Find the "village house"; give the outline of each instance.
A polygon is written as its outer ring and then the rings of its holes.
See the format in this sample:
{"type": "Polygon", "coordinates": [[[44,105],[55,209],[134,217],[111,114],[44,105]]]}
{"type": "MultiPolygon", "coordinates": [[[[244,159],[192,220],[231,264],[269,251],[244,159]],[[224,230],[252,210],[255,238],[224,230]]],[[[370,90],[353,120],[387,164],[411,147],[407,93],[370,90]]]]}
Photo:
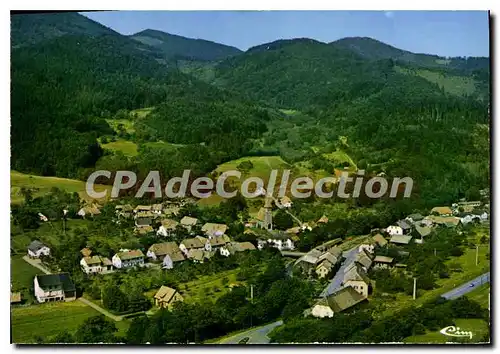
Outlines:
{"type": "Polygon", "coordinates": [[[411,223],[414,224],[420,221],[425,217],[419,213],[414,213],[409,215],[408,215],[406,219],[407,220],[411,223]]]}
{"type": "Polygon", "coordinates": [[[156,216],[155,214],[149,211],[140,211],[136,213],[134,217],[135,221],[135,226],[139,228],[141,227],[145,227],[153,225],[152,224],[153,220],[156,216]]]}
{"type": "Polygon", "coordinates": [[[140,250],[122,250],[118,253],[112,257],[112,263],[114,267],[119,269],[124,268],[129,268],[137,266],[144,266],[144,253],[140,250]]]}
{"type": "Polygon", "coordinates": [[[209,251],[214,251],[222,247],[228,243],[232,241],[231,240],[227,235],[223,235],[219,236],[215,236],[211,237],[206,241],[205,246],[205,250],[211,252],[209,251]]]}
{"type": "Polygon", "coordinates": [[[184,228],[190,232],[191,232],[192,228],[198,223],[198,220],[199,219],[188,216],[184,216],[180,221],[180,223],[184,228]]]}
{"type": "Polygon", "coordinates": [[[435,216],[425,216],[427,217],[423,217],[425,218],[418,223],[422,226],[425,226],[432,227],[434,223],[433,224],[432,218],[435,216]]]}
{"type": "Polygon", "coordinates": [[[332,247],[322,252],[321,246],[310,251],[300,258],[294,263],[294,267],[298,268],[304,273],[309,275],[314,271],[321,279],[331,272],[334,267],[342,261],[342,251],[337,247],[332,247]]]}
{"type": "Polygon", "coordinates": [[[292,204],[292,200],[287,196],[285,196],[281,198],[279,202],[280,205],[285,208],[291,208],[293,203],[292,204]]]}
{"type": "Polygon", "coordinates": [[[360,248],[360,249],[357,255],[356,254],[355,262],[359,264],[367,271],[371,268],[373,262],[372,257],[370,253],[370,250],[365,248],[360,248]]]}
{"type": "Polygon", "coordinates": [[[92,250],[90,248],[86,247],[80,250],[80,254],[81,253],[83,257],[88,257],[92,254],[92,250]]]}
{"type": "Polygon", "coordinates": [[[372,239],[375,244],[380,247],[384,247],[387,245],[388,241],[380,234],[377,234],[373,236],[372,239]]]}
{"type": "Polygon", "coordinates": [[[412,230],[412,226],[409,221],[405,220],[400,220],[396,223],[397,225],[398,226],[402,228],[403,234],[409,234],[412,230]]]}
{"type": "Polygon", "coordinates": [[[144,225],[146,226],[136,227],[134,228],[134,232],[139,235],[144,235],[149,233],[153,233],[154,231],[153,227],[149,225],[144,225]]]}
{"type": "Polygon", "coordinates": [[[172,269],[175,263],[184,261],[185,257],[179,247],[175,242],[167,242],[154,244],[147,250],[146,256],[156,261],[162,261],[162,268],[167,269],[172,269]]]}
{"type": "Polygon", "coordinates": [[[177,216],[180,210],[180,207],[176,205],[169,205],[169,206],[163,209],[163,214],[170,217],[177,216]]]}
{"type": "Polygon", "coordinates": [[[207,241],[207,238],[199,236],[195,236],[197,237],[185,239],[180,243],[179,247],[182,252],[186,255],[187,255],[188,251],[192,249],[204,249],[207,241]]]}
{"type": "Polygon", "coordinates": [[[458,226],[460,223],[460,218],[453,216],[449,216],[443,217],[445,216],[438,216],[432,215],[427,218],[430,220],[435,224],[440,226],[449,227],[449,228],[458,226]]]}
{"type": "Polygon", "coordinates": [[[83,218],[90,217],[94,217],[101,214],[101,213],[99,209],[99,205],[95,204],[91,204],[93,205],[88,205],[81,208],[77,213],[77,215],[82,217],[83,218]]]}
{"type": "Polygon", "coordinates": [[[283,232],[274,232],[268,237],[264,236],[258,239],[258,246],[259,250],[263,249],[266,245],[273,248],[276,248],[281,251],[284,250],[291,250],[295,249],[294,243],[290,236],[283,232]]]}
{"type": "Polygon", "coordinates": [[[311,315],[318,318],[333,317],[334,313],[339,313],[348,309],[353,308],[357,305],[367,300],[367,297],[361,294],[351,287],[348,286],[341,289],[335,293],[327,297],[322,299],[317,303],[316,303],[311,312],[311,315]]]}
{"type": "Polygon", "coordinates": [[[443,206],[445,207],[435,207],[431,209],[431,215],[446,216],[452,216],[453,214],[453,212],[451,208],[449,207],[443,206]]]}
{"type": "Polygon", "coordinates": [[[327,276],[329,274],[333,267],[333,264],[327,259],[322,259],[324,260],[320,261],[315,270],[316,274],[317,274],[318,278],[323,278],[327,276]]]}
{"type": "Polygon", "coordinates": [[[405,245],[409,244],[410,240],[411,242],[412,236],[410,235],[396,235],[392,236],[389,242],[396,244],[405,245]]]}
{"type": "Polygon", "coordinates": [[[116,205],[115,208],[115,212],[117,216],[117,217],[128,218],[132,218],[133,208],[130,204],[125,204],[123,205],[116,205]]]}
{"type": "Polygon", "coordinates": [[[151,212],[157,215],[161,215],[163,210],[163,205],[161,204],[153,204],[151,207],[151,212]]]}
{"type": "Polygon", "coordinates": [[[81,258],[80,264],[83,271],[87,274],[104,274],[108,273],[113,272],[113,264],[108,258],[95,255],[91,257],[89,256],[81,258]]]}
{"type": "Polygon", "coordinates": [[[188,252],[186,257],[192,261],[196,263],[203,263],[205,259],[210,259],[215,253],[215,251],[207,251],[203,249],[198,249],[193,248],[188,251],[188,252]]]}
{"type": "Polygon", "coordinates": [[[371,282],[367,275],[365,270],[357,263],[353,263],[345,271],[342,283],[345,287],[351,286],[353,289],[366,297],[368,296],[370,290],[370,286],[371,282]]]}
{"type": "Polygon", "coordinates": [[[319,257],[323,254],[320,250],[316,249],[312,249],[312,250],[308,252],[303,256],[298,259],[294,263],[294,267],[299,268],[302,272],[306,274],[310,274],[316,267],[319,261],[319,257]]]}
{"type": "Polygon", "coordinates": [[[325,223],[328,223],[329,219],[324,214],[319,220],[318,218],[317,224],[323,223],[327,224],[325,223]]]}
{"type": "Polygon", "coordinates": [[[387,233],[392,236],[395,235],[403,235],[403,230],[400,226],[394,225],[392,225],[388,227],[387,226],[386,231],[387,233]]]}
{"type": "Polygon", "coordinates": [[[11,292],[10,295],[10,304],[12,305],[16,304],[20,304],[22,301],[22,297],[21,292],[11,292]]]}
{"type": "Polygon", "coordinates": [[[220,254],[227,257],[234,254],[238,252],[243,252],[249,250],[254,250],[256,249],[254,245],[250,242],[230,242],[223,246],[219,249],[220,254]]]}
{"type": "Polygon", "coordinates": [[[133,210],[136,214],[140,212],[151,212],[152,210],[152,206],[150,205],[137,205],[133,210]]]}
{"type": "Polygon", "coordinates": [[[459,207],[471,206],[472,207],[480,207],[481,205],[481,201],[465,201],[463,202],[458,202],[457,205],[459,207]]]}
{"type": "Polygon", "coordinates": [[[37,240],[35,240],[30,243],[28,247],[28,256],[31,258],[39,258],[42,256],[46,256],[50,255],[50,248],[41,242],[37,240]]]}
{"type": "Polygon", "coordinates": [[[201,231],[205,233],[206,236],[211,237],[224,235],[228,228],[227,225],[223,224],[211,223],[207,223],[202,226],[202,227],[201,231]]]}
{"type": "Polygon", "coordinates": [[[174,233],[179,223],[176,221],[172,219],[165,219],[161,221],[161,225],[157,231],[157,235],[165,237],[168,237],[174,233]]]}
{"type": "Polygon", "coordinates": [[[432,228],[423,224],[417,224],[415,227],[415,232],[420,238],[422,241],[423,237],[429,236],[432,231],[432,228]]]}
{"type": "Polygon", "coordinates": [[[172,288],[166,286],[162,286],[154,296],[155,306],[160,308],[171,309],[175,302],[181,302],[184,300],[178,291],[172,288]]]}
{"type": "Polygon", "coordinates": [[[74,284],[70,277],[69,273],[60,273],[56,274],[52,274],[36,275],[34,278],[34,293],[37,300],[40,303],[58,301],[72,301],[76,299],[76,289],[74,284]]]}
{"type": "Polygon", "coordinates": [[[376,256],[373,261],[374,265],[373,268],[376,269],[385,269],[393,266],[394,264],[394,258],[385,256],[376,256]]]}

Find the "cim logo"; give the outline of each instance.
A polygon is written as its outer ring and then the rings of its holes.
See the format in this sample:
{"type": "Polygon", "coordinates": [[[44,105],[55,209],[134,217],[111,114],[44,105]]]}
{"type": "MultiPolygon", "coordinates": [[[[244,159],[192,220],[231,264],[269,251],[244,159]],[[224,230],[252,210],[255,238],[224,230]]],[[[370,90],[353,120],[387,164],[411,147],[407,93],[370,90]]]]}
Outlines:
{"type": "Polygon", "coordinates": [[[462,330],[458,327],[453,326],[449,326],[440,330],[440,333],[447,336],[456,337],[468,337],[472,340],[473,333],[470,331],[464,331],[462,330]]]}

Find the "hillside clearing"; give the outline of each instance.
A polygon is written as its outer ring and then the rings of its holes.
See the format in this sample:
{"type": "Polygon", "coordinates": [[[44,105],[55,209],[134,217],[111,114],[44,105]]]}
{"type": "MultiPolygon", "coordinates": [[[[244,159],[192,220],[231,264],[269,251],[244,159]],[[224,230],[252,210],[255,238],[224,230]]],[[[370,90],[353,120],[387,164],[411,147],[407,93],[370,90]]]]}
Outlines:
{"type": "Polygon", "coordinates": [[[137,156],[138,152],[138,149],[137,144],[133,143],[135,142],[120,139],[114,142],[111,142],[104,144],[101,145],[104,149],[114,151],[121,151],[125,156],[134,157],[132,156],[137,156]]]}
{"type": "Polygon", "coordinates": [[[476,84],[475,80],[469,77],[452,75],[446,74],[445,75],[439,72],[422,69],[420,69],[413,71],[399,67],[395,67],[396,71],[402,73],[411,75],[414,74],[423,78],[433,83],[437,84],[447,92],[458,96],[471,95],[476,91],[476,84]]]}
{"type": "MultiPolygon", "coordinates": [[[[21,188],[26,188],[34,191],[33,196],[37,197],[48,194],[52,188],[56,187],[70,193],[77,192],[81,198],[88,201],[93,200],[87,194],[85,190],[85,182],[71,179],[54,177],[45,177],[25,174],[15,171],[11,171],[10,175],[11,179],[11,189],[10,193],[11,199],[11,203],[20,203],[23,201],[23,197],[20,192],[21,188]]],[[[111,186],[99,185],[94,185],[94,189],[98,192],[106,190],[111,190],[111,186]]]]}

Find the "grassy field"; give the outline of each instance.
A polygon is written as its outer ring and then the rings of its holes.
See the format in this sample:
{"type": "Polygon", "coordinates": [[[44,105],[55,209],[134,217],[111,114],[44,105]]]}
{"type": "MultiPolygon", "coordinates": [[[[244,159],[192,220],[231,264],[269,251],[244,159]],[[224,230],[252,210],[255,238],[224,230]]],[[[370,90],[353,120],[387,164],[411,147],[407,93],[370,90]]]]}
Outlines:
{"type": "MultiPolygon", "coordinates": [[[[441,87],[447,92],[456,95],[460,96],[465,95],[469,95],[474,93],[476,89],[475,82],[472,78],[468,77],[449,75],[444,75],[439,72],[421,69],[415,72],[415,74],[429,81],[437,84],[441,87]]],[[[396,70],[402,73],[411,74],[411,72],[406,69],[404,69],[396,66],[396,70]]]]}
{"type": "Polygon", "coordinates": [[[455,319],[455,325],[464,331],[471,331],[473,334],[472,338],[446,336],[438,331],[429,331],[425,334],[408,337],[403,341],[406,343],[430,343],[434,344],[457,343],[480,343],[484,335],[488,333],[488,323],[481,319],[455,319]]]}
{"type": "Polygon", "coordinates": [[[121,131],[117,128],[121,125],[125,131],[126,132],[130,134],[132,134],[135,132],[134,123],[132,119],[105,119],[109,126],[118,133],[121,131]]]}
{"type": "Polygon", "coordinates": [[[144,108],[133,110],[130,113],[131,117],[136,117],[140,119],[145,117],[153,111],[154,107],[146,107],[148,108],[144,108]]]}
{"type": "Polygon", "coordinates": [[[38,274],[44,274],[39,269],[32,266],[22,259],[22,255],[17,255],[12,257],[11,258],[11,277],[12,291],[19,291],[23,289],[30,289],[33,285],[33,278],[38,274]]]}
{"type": "Polygon", "coordinates": [[[482,307],[488,309],[490,304],[490,291],[491,291],[489,282],[480,286],[466,295],[468,298],[479,303],[482,307]]]}
{"type": "Polygon", "coordinates": [[[234,269],[207,276],[200,277],[200,278],[180,285],[178,289],[186,302],[205,302],[208,300],[214,302],[221,296],[230,290],[227,286],[231,284],[238,283],[236,280],[237,269],[234,269]],[[226,285],[222,284],[225,277],[228,281],[226,285]]]}
{"type": "Polygon", "coordinates": [[[114,142],[107,143],[101,145],[104,149],[114,151],[121,151],[125,156],[134,157],[132,156],[137,156],[138,152],[138,149],[137,144],[133,143],[135,142],[120,139],[114,142]]]}
{"type": "Polygon", "coordinates": [[[326,159],[332,162],[339,164],[343,162],[347,162],[350,166],[356,170],[357,170],[357,166],[356,165],[350,156],[346,153],[340,150],[329,153],[321,155],[326,159]]]}
{"type": "MultiPolygon", "coordinates": [[[[76,192],[81,196],[79,197],[86,200],[90,200],[90,199],[85,190],[85,182],[77,180],[54,177],[45,177],[25,174],[15,171],[10,171],[11,185],[10,193],[11,199],[11,203],[19,203],[23,201],[23,197],[20,193],[21,188],[27,188],[33,190],[35,197],[44,195],[49,193],[52,188],[56,187],[71,193],[76,192]]],[[[99,185],[95,185],[94,187],[96,191],[111,190],[111,186],[99,185]]]]}
{"type": "Polygon", "coordinates": [[[99,315],[97,311],[79,301],[71,302],[58,302],[26,306],[12,307],[11,312],[12,322],[11,326],[12,330],[12,341],[15,343],[34,343],[34,336],[40,336],[44,338],[55,335],[64,330],[72,332],[87,318],[92,316],[99,315]]]}

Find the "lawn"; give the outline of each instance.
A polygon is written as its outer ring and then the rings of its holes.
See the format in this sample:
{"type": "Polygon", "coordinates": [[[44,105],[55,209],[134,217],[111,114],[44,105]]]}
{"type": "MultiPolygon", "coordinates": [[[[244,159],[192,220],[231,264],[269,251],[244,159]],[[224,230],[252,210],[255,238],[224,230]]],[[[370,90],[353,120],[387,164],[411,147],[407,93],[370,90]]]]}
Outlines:
{"type": "Polygon", "coordinates": [[[138,147],[136,146],[138,145],[133,142],[121,139],[114,142],[110,142],[105,144],[102,144],[102,147],[107,150],[116,151],[121,151],[125,156],[134,157],[132,156],[137,156],[138,152],[138,147]]]}
{"type": "MultiPolygon", "coordinates": [[[[15,171],[10,171],[11,185],[10,193],[11,199],[11,203],[22,203],[23,198],[20,192],[22,187],[33,190],[35,198],[49,193],[52,188],[56,187],[71,193],[76,192],[79,194],[82,199],[90,200],[90,199],[86,192],[84,181],[54,177],[45,177],[25,174],[15,171]]],[[[94,188],[97,191],[110,190],[112,186],[99,185],[95,185],[94,188]]]]}
{"type": "Polygon", "coordinates": [[[29,289],[33,287],[33,278],[38,274],[44,274],[41,270],[32,266],[22,259],[22,255],[19,255],[11,257],[11,277],[12,291],[19,291],[23,289],[29,289]]]}
{"type": "Polygon", "coordinates": [[[12,307],[11,314],[12,341],[15,343],[33,343],[35,336],[40,336],[43,338],[56,335],[64,330],[74,332],[83,321],[89,317],[99,315],[97,311],[79,301],[71,302],[58,302],[25,306],[12,307]]]}
{"type": "Polygon", "coordinates": [[[465,295],[468,297],[468,298],[478,303],[484,308],[488,309],[490,304],[490,291],[491,291],[489,282],[480,286],[476,289],[465,295]]]}
{"type": "Polygon", "coordinates": [[[488,326],[487,322],[481,319],[456,319],[454,325],[464,331],[471,331],[473,335],[472,339],[463,337],[455,337],[447,336],[441,333],[440,330],[434,331],[429,331],[425,334],[408,337],[403,341],[406,343],[423,343],[442,344],[454,342],[463,343],[479,343],[488,332],[488,326]]]}
{"type": "Polygon", "coordinates": [[[214,302],[229,290],[228,285],[238,283],[236,280],[236,275],[239,269],[234,269],[232,270],[226,271],[211,275],[203,276],[195,280],[182,284],[178,287],[178,291],[183,295],[185,302],[205,302],[208,300],[214,302]],[[224,277],[228,279],[227,285],[222,285],[224,277]]]}

